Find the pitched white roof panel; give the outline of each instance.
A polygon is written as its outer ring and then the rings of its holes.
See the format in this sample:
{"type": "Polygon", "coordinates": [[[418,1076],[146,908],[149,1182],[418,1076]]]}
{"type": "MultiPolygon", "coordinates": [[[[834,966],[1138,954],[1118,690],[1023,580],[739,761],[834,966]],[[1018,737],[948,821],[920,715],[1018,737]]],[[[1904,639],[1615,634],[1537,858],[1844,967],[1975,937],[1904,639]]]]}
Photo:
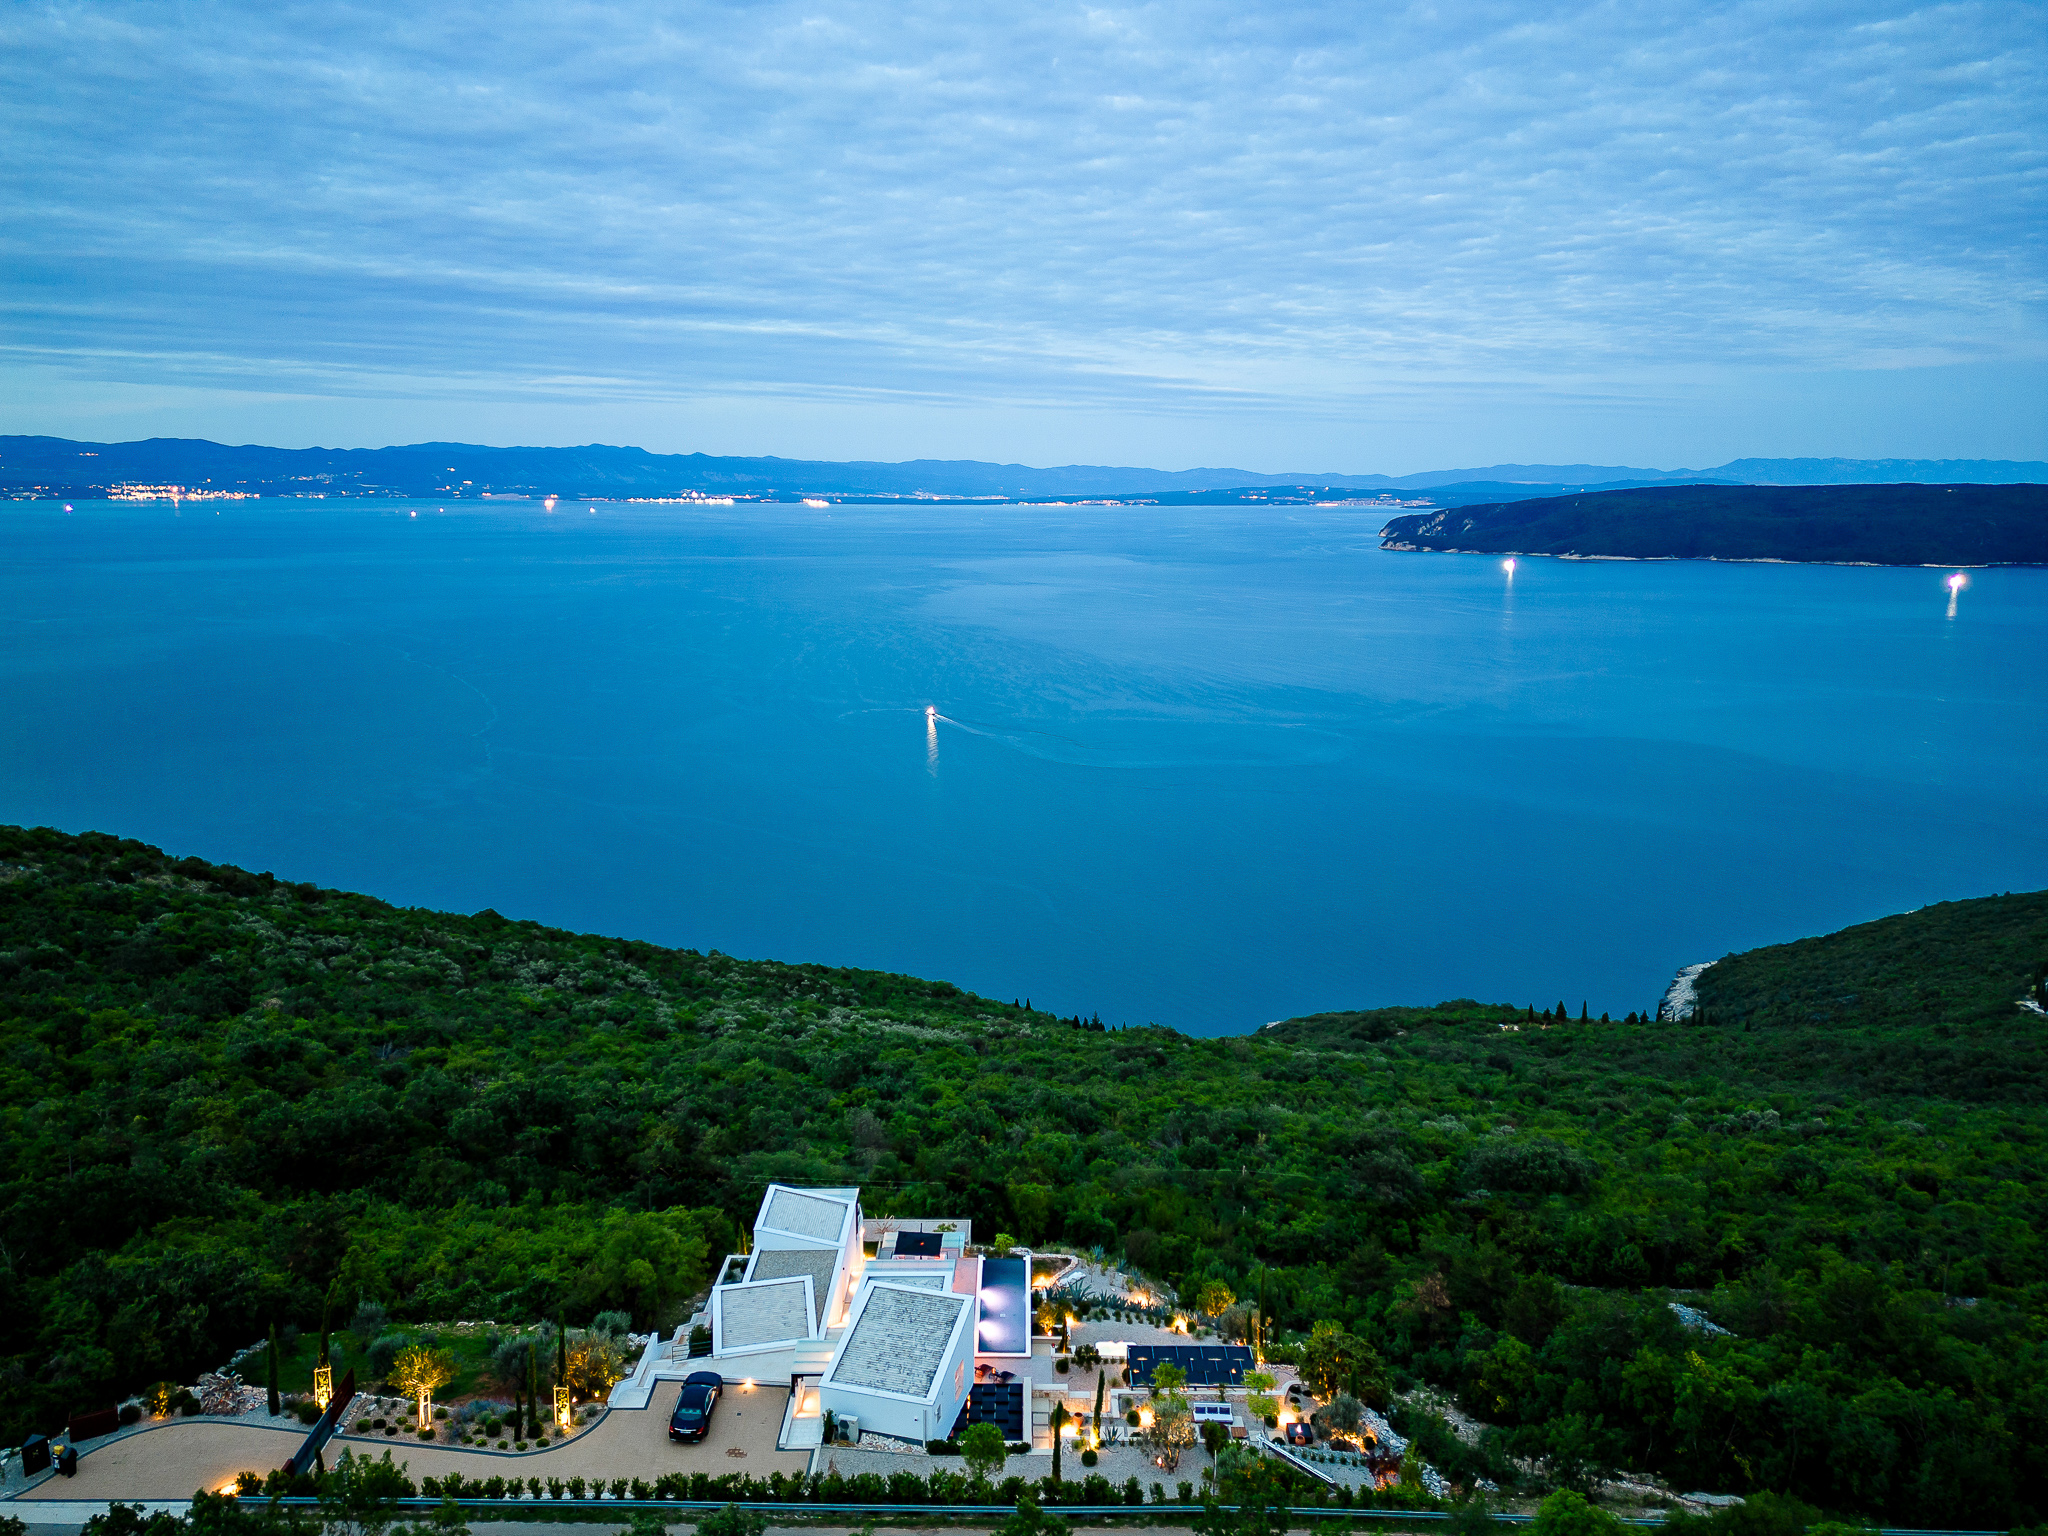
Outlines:
{"type": "Polygon", "coordinates": [[[818,1314],[817,1327],[823,1327],[823,1314],[832,1297],[833,1281],[840,1259],[838,1249],[798,1248],[794,1249],[756,1249],[746,1277],[751,1282],[809,1274],[813,1282],[813,1301],[818,1314]]]}
{"type": "Polygon", "coordinates": [[[717,1287],[714,1295],[719,1311],[719,1331],[715,1343],[719,1350],[731,1351],[809,1339],[813,1331],[812,1312],[805,1276],[717,1287]]]}
{"type": "Polygon", "coordinates": [[[848,1202],[777,1186],[771,1191],[756,1225],[835,1245],[840,1240],[850,1207],[848,1202]]]}
{"type": "Polygon", "coordinates": [[[928,1398],[945,1360],[958,1318],[973,1298],[957,1293],[915,1292],[877,1285],[870,1292],[829,1373],[831,1383],[895,1393],[914,1398],[928,1398]]]}

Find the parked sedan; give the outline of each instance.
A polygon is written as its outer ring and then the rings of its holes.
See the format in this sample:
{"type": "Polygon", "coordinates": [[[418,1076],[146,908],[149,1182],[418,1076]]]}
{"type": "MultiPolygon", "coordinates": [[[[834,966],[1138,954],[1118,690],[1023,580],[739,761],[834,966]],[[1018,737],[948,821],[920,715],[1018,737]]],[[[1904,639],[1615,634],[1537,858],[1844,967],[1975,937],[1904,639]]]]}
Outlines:
{"type": "Polygon", "coordinates": [[[669,1437],[674,1441],[687,1443],[701,1441],[708,1431],[713,1412],[722,1392],[722,1377],[718,1372],[693,1372],[685,1380],[669,1425],[669,1437]]]}

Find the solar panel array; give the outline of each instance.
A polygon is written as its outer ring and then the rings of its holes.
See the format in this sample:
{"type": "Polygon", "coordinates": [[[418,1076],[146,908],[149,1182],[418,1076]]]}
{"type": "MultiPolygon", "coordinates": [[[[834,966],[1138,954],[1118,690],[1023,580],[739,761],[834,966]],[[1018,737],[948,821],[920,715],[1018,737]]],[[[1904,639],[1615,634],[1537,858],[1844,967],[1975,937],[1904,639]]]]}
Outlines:
{"type": "Polygon", "coordinates": [[[1245,1374],[1255,1368],[1253,1353],[1249,1347],[1237,1345],[1186,1346],[1133,1344],[1129,1348],[1129,1366],[1133,1385],[1151,1385],[1153,1368],[1159,1363],[1172,1363],[1185,1372],[1188,1384],[1207,1386],[1242,1385],[1245,1374]]]}
{"type": "Polygon", "coordinates": [[[1016,1443],[1026,1439],[1024,1419],[1025,1407],[1025,1391],[1023,1382],[1010,1383],[977,1383],[972,1385],[968,1400],[957,1419],[952,1432],[956,1438],[971,1423],[989,1422],[998,1426],[1007,1442],[1016,1443]]]}

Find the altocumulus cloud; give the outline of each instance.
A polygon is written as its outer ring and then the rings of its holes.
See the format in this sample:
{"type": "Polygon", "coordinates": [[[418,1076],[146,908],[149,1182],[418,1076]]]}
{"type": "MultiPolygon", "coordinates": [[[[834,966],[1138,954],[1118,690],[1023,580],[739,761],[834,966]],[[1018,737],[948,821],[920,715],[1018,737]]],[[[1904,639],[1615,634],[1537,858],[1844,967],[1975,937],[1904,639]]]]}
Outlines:
{"type": "Polygon", "coordinates": [[[706,395],[873,401],[1101,402],[1161,411],[1341,411],[1384,391],[1579,379],[1592,388],[1685,366],[1855,370],[2040,359],[2044,9],[2020,4],[1572,4],[1013,6],[939,3],[549,4],[15,4],[2,19],[7,356],[84,377],[339,394],[648,400],[706,395]]]}

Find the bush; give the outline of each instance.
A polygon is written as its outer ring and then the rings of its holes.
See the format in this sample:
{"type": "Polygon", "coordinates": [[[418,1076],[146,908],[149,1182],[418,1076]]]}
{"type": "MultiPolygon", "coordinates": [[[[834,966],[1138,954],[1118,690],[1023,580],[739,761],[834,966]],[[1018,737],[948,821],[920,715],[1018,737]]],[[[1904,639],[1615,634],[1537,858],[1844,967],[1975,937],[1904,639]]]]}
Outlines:
{"type": "Polygon", "coordinates": [[[1099,1461],[1099,1454],[1093,1447],[1083,1449],[1080,1459],[1083,1466],[1091,1468],[1096,1466],[1099,1461]]]}
{"type": "Polygon", "coordinates": [[[1540,1507],[1532,1526],[1533,1536],[1622,1536],[1624,1529],[1614,1515],[1590,1504],[1583,1495],[1568,1489],[1560,1489],[1546,1498],[1540,1507]]]}
{"type": "Polygon", "coordinates": [[[696,1526],[696,1536],[763,1536],[767,1523],[766,1515],[758,1511],[744,1509],[729,1502],[721,1508],[706,1515],[696,1526]]]}
{"type": "Polygon", "coordinates": [[[1667,1528],[1678,1536],[1807,1536],[1809,1528],[1821,1520],[1819,1511],[1792,1497],[1765,1492],[1749,1495],[1743,1503],[1696,1516],[1680,1510],[1668,1518],[1667,1528]]]}
{"type": "Polygon", "coordinates": [[[950,1439],[934,1439],[926,1442],[926,1450],[928,1455],[937,1456],[957,1456],[959,1452],[958,1445],[950,1439]]]}
{"type": "Polygon", "coordinates": [[[413,1342],[406,1334],[390,1333],[380,1337],[373,1342],[365,1353],[365,1373],[370,1380],[385,1380],[393,1368],[399,1353],[413,1342]]]}
{"type": "Polygon", "coordinates": [[[587,1486],[583,1477],[575,1476],[568,1480],[568,1486],[571,1497],[578,1500],[585,1498],[587,1486]]]}
{"type": "Polygon", "coordinates": [[[1479,1144],[1466,1158],[1464,1173],[1467,1187],[1535,1194],[1582,1192],[1591,1184],[1595,1169],[1585,1157],[1571,1147],[1547,1137],[1535,1136],[1522,1140],[1490,1140],[1479,1144]]]}
{"type": "Polygon", "coordinates": [[[436,1421],[440,1421],[448,1419],[449,1413],[446,1407],[437,1406],[433,1416],[436,1421]]]}
{"type": "Polygon", "coordinates": [[[1140,1426],[1140,1416],[1137,1408],[1132,1408],[1127,1411],[1125,1418],[1128,1425],[1135,1428],[1140,1426]]]}
{"type": "Polygon", "coordinates": [[[417,1437],[423,1441],[431,1441],[435,1435],[435,1430],[429,1426],[417,1429],[417,1437]]]}
{"type": "Polygon", "coordinates": [[[371,1419],[366,1418],[358,1421],[355,1426],[355,1434],[369,1434],[375,1426],[371,1419]]]}
{"type": "Polygon", "coordinates": [[[357,1340],[359,1348],[365,1348],[384,1331],[388,1315],[384,1306],[373,1300],[364,1300],[359,1305],[348,1329],[357,1340]]]}
{"type": "Polygon", "coordinates": [[[563,1499],[565,1492],[565,1486],[562,1480],[558,1478],[549,1478],[546,1483],[548,1496],[555,1499],[563,1499]]]}
{"type": "Polygon", "coordinates": [[[1063,1375],[1068,1373],[1070,1369],[1070,1361],[1065,1357],[1060,1357],[1054,1361],[1054,1368],[1056,1372],[1063,1375]]]}
{"type": "Polygon", "coordinates": [[[118,1414],[118,1422],[125,1426],[139,1422],[142,1416],[142,1409],[140,1405],[135,1403],[122,1405],[118,1414]]]}
{"type": "Polygon", "coordinates": [[[316,1424],[322,1415],[322,1411],[313,1402],[302,1402],[297,1406],[296,1415],[302,1424],[309,1425],[316,1424]]]}
{"type": "Polygon", "coordinates": [[[606,1311],[596,1314],[590,1326],[590,1331],[618,1338],[632,1331],[632,1314],[622,1311],[606,1311]]]}

